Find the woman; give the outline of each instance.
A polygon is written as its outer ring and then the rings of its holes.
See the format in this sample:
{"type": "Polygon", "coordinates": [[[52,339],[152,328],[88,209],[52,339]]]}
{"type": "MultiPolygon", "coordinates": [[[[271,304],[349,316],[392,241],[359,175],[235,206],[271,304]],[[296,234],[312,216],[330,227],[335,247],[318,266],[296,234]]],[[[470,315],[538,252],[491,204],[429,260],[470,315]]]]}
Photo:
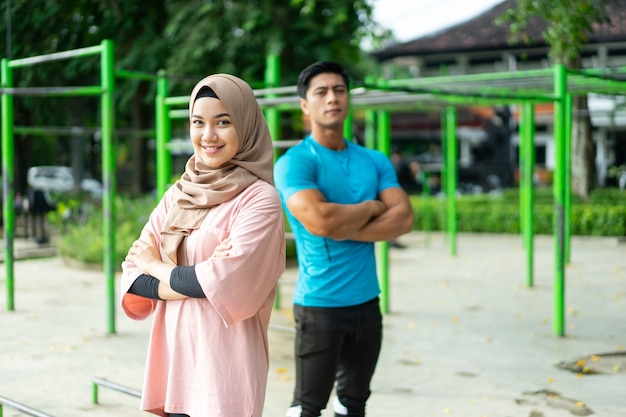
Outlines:
{"type": "Polygon", "coordinates": [[[160,416],[221,417],[262,417],[269,361],[267,331],[278,279],[285,267],[285,247],[283,221],[280,199],[273,186],[273,146],[265,120],[249,85],[237,77],[224,74],[207,76],[194,87],[190,99],[190,135],[194,151],[181,178],[168,190],[152,213],[139,238],[130,249],[122,267],[121,289],[123,310],[131,319],[142,320],[154,312],[144,383],[141,409],[160,416]]]}

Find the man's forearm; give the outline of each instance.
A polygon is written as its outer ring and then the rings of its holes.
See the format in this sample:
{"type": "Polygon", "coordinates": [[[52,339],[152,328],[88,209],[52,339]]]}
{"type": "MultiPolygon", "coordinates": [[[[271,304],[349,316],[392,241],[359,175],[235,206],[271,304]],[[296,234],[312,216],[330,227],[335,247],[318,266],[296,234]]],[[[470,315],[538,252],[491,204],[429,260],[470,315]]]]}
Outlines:
{"type": "Polygon", "coordinates": [[[371,220],[353,234],[350,239],[359,241],[372,242],[388,240],[392,240],[411,231],[413,226],[413,212],[400,207],[390,209],[381,215],[371,220]]]}
{"type": "Polygon", "coordinates": [[[382,202],[374,200],[371,200],[356,204],[317,203],[316,207],[309,207],[305,210],[299,212],[299,219],[310,233],[319,236],[328,237],[337,240],[342,240],[347,239],[357,231],[367,224],[373,218],[379,215],[384,211],[385,207],[382,202]]]}

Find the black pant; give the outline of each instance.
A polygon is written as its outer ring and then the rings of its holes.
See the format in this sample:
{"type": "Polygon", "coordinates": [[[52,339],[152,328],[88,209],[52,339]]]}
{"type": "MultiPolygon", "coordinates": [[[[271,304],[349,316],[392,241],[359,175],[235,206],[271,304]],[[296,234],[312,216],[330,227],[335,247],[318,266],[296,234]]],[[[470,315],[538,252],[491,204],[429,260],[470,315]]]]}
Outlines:
{"type": "Polygon", "coordinates": [[[378,298],[360,305],[336,308],[322,308],[293,305],[297,331],[295,341],[296,381],[292,406],[302,406],[301,417],[318,417],[326,406],[335,381],[337,396],[342,405],[347,408],[349,417],[363,417],[365,413],[365,404],[370,395],[370,382],[374,372],[380,351],[382,339],[382,317],[380,311],[378,298]]]}

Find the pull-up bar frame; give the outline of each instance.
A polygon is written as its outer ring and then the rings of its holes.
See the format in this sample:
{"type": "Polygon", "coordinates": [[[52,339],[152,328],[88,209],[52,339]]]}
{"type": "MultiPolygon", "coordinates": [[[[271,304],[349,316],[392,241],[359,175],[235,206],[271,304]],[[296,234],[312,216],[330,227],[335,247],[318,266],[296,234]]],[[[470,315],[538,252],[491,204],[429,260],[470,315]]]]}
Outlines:
{"type": "Polygon", "coordinates": [[[104,246],[103,253],[103,267],[106,275],[107,307],[107,328],[109,333],[115,333],[115,267],[114,263],[115,245],[115,193],[116,183],[115,178],[114,135],[114,103],[113,99],[115,87],[114,52],[114,43],[110,40],[104,40],[97,46],[13,60],[3,59],[0,64],[1,81],[2,123],[2,136],[3,210],[4,219],[6,290],[7,311],[15,310],[14,291],[14,230],[15,222],[13,205],[15,192],[14,177],[14,130],[13,97],[24,95],[61,96],[84,95],[99,95],[101,108],[103,197],[102,201],[104,246]],[[94,55],[100,55],[100,86],[73,87],[13,88],[13,69],[65,59],[81,58],[94,55]]]}

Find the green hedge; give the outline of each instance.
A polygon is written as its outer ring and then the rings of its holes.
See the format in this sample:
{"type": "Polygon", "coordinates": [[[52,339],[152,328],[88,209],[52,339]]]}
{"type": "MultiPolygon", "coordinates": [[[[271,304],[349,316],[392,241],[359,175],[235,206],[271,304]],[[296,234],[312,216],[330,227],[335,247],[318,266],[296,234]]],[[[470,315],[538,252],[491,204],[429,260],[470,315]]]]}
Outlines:
{"type": "MultiPolygon", "coordinates": [[[[59,203],[56,212],[49,214],[48,219],[59,232],[59,242],[58,251],[61,256],[89,264],[102,264],[103,241],[102,212],[100,205],[70,200],[59,203]]],[[[520,233],[520,216],[519,193],[515,190],[508,190],[499,196],[462,196],[457,199],[457,210],[458,232],[520,233]]],[[[574,197],[571,212],[571,230],[573,235],[618,236],[626,236],[626,192],[618,190],[600,190],[591,195],[590,201],[585,203],[574,197]]],[[[117,217],[116,226],[115,264],[120,265],[132,243],[138,236],[156,202],[154,198],[134,199],[119,197],[115,200],[117,217]]],[[[415,230],[423,230],[425,214],[431,213],[431,230],[443,230],[446,210],[446,203],[444,199],[436,197],[426,198],[419,196],[410,196],[415,212],[415,230]]],[[[553,234],[553,208],[551,190],[539,189],[536,193],[534,208],[534,231],[538,234],[553,234]]],[[[295,246],[292,240],[287,241],[287,258],[295,258],[295,246]]]]}
{"type": "MultiPolygon", "coordinates": [[[[476,196],[462,196],[457,198],[457,226],[459,232],[509,233],[514,234],[520,233],[520,214],[519,193],[515,190],[508,190],[499,196],[482,195],[476,196]]],[[[615,189],[597,190],[591,196],[588,202],[584,202],[577,198],[573,198],[570,216],[571,234],[576,235],[605,236],[626,236],[626,192],[615,189]]],[[[443,230],[446,216],[446,202],[444,198],[434,197],[427,198],[413,195],[411,201],[415,211],[414,230],[424,230],[425,220],[430,212],[430,231],[443,230]]],[[[542,189],[536,191],[533,208],[534,230],[535,234],[553,234],[554,204],[549,190],[542,189]]]]}
{"type": "MultiPolygon", "coordinates": [[[[87,264],[102,264],[103,260],[104,239],[103,234],[103,217],[101,205],[90,204],[86,205],[66,203],[58,207],[58,213],[52,213],[48,218],[59,231],[59,237],[58,252],[60,256],[78,261],[87,264]],[[76,208],[70,220],[63,223],[60,217],[59,212],[67,207],[78,207],[82,206],[82,212],[78,214],[76,208]]],[[[156,204],[156,200],[152,196],[141,199],[132,199],[118,196],[115,200],[116,219],[115,224],[115,252],[113,256],[115,265],[120,266],[133,242],[137,239],[153,208],[156,204]]]]}

